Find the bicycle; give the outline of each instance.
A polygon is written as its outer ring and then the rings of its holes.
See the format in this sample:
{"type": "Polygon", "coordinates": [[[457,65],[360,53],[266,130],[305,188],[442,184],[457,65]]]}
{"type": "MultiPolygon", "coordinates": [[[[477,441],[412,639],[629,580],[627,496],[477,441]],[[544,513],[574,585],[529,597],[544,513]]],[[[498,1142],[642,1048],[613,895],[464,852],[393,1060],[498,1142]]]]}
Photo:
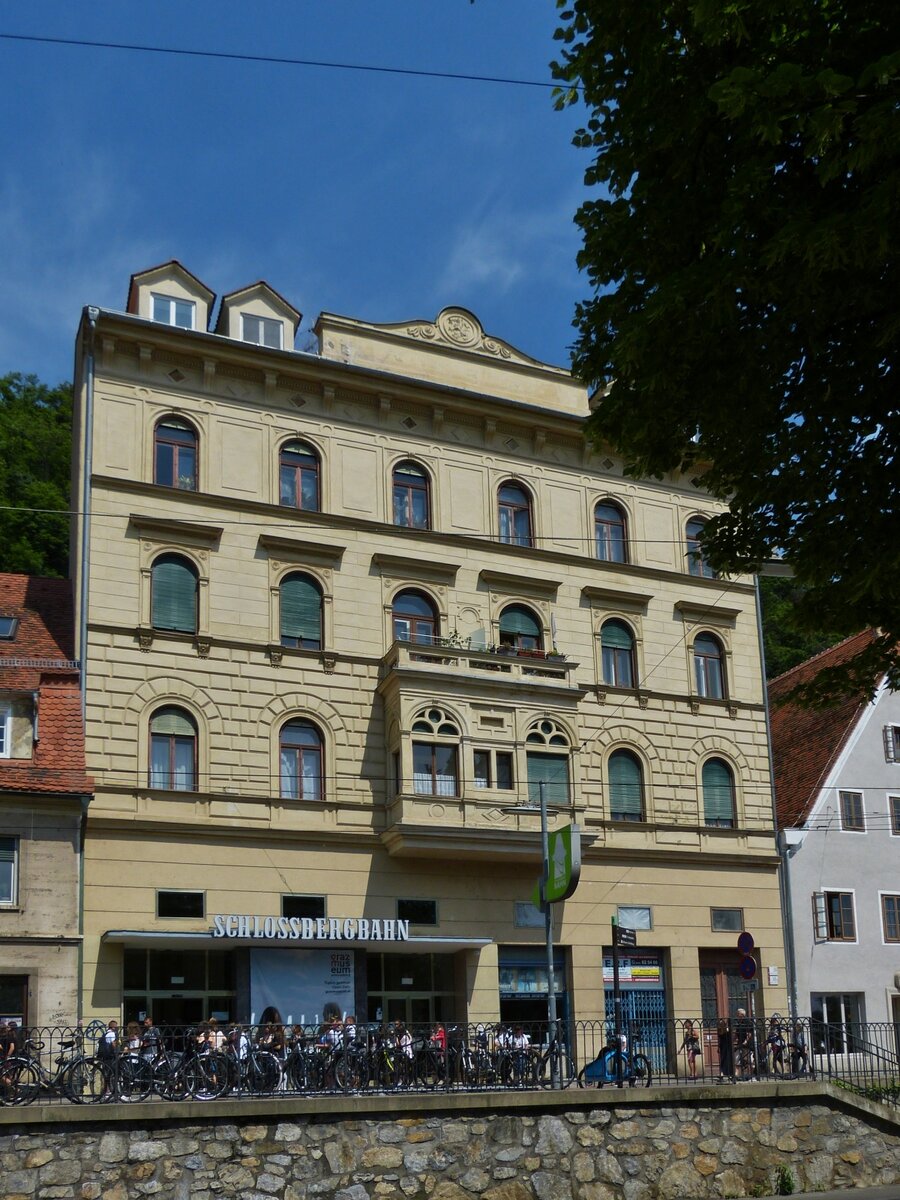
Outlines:
{"type": "Polygon", "coordinates": [[[577,1081],[578,1074],[575,1061],[570,1054],[567,1044],[554,1041],[542,1055],[537,1066],[537,1076],[539,1084],[546,1088],[552,1087],[555,1079],[559,1081],[559,1086],[567,1088],[577,1081]]]}
{"type": "Polygon", "coordinates": [[[44,1091],[78,1104],[97,1102],[105,1091],[105,1076],[97,1059],[86,1057],[83,1052],[84,1035],[77,1031],[75,1036],[60,1043],[61,1052],[55,1059],[56,1070],[51,1073],[43,1064],[39,1056],[44,1048],[44,1042],[36,1039],[26,1039],[20,1054],[9,1057],[0,1064],[0,1105],[29,1105],[44,1091]]]}
{"type": "Polygon", "coordinates": [[[593,1061],[587,1064],[577,1073],[577,1087],[602,1087],[606,1084],[626,1083],[630,1086],[650,1086],[652,1079],[652,1068],[649,1060],[643,1053],[633,1053],[618,1044],[616,1038],[610,1036],[605,1047],[593,1061]]]}

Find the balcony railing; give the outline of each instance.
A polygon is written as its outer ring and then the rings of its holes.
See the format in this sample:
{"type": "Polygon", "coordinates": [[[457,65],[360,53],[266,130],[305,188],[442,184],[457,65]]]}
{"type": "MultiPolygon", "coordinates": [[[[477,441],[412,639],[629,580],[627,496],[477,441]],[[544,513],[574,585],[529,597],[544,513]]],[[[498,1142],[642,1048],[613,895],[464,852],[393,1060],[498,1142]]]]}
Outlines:
{"type": "Polygon", "coordinates": [[[491,674],[504,680],[553,681],[567,683],[579,664],[551,651],[520,650],[510,647],[490,647],[476,650],[466,643],[470,640],[434,637],[413,642],[399,641],[394,643],[383,660],[385,670],[413,668],[423,664],[432,668],[471,672],[485,678],[491,674]],[[467,644],[449,644],[455,641],[467,644]]]}

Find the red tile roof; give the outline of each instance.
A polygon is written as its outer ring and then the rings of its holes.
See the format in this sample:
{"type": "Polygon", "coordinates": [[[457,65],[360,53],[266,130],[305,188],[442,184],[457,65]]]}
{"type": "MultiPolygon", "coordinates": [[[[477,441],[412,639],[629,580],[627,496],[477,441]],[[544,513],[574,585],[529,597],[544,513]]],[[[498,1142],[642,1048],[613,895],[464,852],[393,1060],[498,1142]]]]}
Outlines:
{"type": "Polygon", "coordinates": [[[771,681],[768,686],[777,817],[779,828],[800,826],[806,820],[822,782],[843,748],[866,704],[866,697],[851,695],[826,708],[805,708],[787,697],[794,689],[815,679],[824,669],[841,665],[853,659],[875,639],[876,632],[870,629],[847,639],[807,660],[771,681]]]}
{"type": "Polygon", "coordinates": [[[0,615],[19,618],[14,638],[10,640],[0,639],[0,695],[37,693],[38,740],[30,758],[0,759],[0,792],[70,793],[90,793],[94,784],[85,774],[85,760],[78,670],[72,662],[74,635],[71,581],[0,573],[0,615]]]}

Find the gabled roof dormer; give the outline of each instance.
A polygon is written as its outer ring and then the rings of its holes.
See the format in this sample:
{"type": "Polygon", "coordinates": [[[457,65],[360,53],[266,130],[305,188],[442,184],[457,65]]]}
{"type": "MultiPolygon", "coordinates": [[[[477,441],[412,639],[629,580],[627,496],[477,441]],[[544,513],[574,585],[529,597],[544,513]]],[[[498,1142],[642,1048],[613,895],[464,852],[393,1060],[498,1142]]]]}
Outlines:
{"type": "Polygon", "coordinates": [[[223,296],[215,332],[234,339],[274,349],[292,349],[302,314],[262,279],[255,283],[223,296]]]}
{"type": "Polygon", "coordinates": [[[208,328],[210,314],[216,295],[175,259],[131,276],[126,311],[147,319],[181,328],[204,331],[208,328]]]}

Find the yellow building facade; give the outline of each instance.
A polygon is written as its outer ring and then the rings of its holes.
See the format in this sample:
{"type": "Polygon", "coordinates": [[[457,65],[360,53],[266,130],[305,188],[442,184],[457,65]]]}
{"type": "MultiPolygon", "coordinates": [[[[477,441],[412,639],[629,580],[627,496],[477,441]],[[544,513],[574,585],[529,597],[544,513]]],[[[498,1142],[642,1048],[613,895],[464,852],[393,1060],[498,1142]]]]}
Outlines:
{"type": "Polygon", "coordinates": [[[530,901],[540,869],[539,819],[527,807],[545,790],[553,829],[574,821],[582,831],[582,877],[574,895],[554,909],[558,1000],[563,1018],[595,1020],[608,1008],[610,919],[638,930],[622,966],[629,1019],[731,1014],[747,993],[738,975],[737,933],[752,932],[758,969],[757,1012],[785,1010],[784,957],[754,581],[711,578],[691,540],[716,506],[686,479],[628,480],[617,455],[585,446],[588,394],[567,372],[537,362],[485,331],[469,311],[445,308],[435,320],[380,326],[323,313],[316,325],[318,353],[291,350],[300,314],[263,283],[224,296],[211,333],[212,292],[176,262],[133,276],[126,313],[86,308],[77,343],[75,493],[83,511],[73,535],[81,658],[85,665],[87,764],[96,782],[85,847],[84,1013],[185,1023],[210,1015],[256,1021],[270,1005],[295,1021],[319,1021],[330,1005],[372,1020],[543,1020],[548,1006],[543,920],[530,901]]]}

